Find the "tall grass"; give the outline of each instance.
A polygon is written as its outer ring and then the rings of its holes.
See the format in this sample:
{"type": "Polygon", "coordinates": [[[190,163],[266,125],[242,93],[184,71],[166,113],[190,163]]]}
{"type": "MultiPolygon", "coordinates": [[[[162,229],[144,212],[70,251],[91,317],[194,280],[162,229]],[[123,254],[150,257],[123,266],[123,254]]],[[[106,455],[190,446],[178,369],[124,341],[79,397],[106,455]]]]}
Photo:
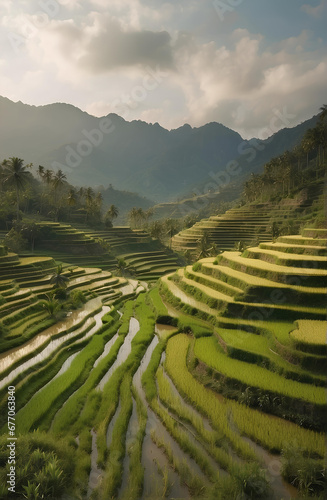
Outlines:
{"type": "Polygon", "coordinates": [[[132,405],[131,390],[132,378],[131,374],[126,374],[123,378],[120,388],[120,395],[121,407],[120,412],[113,429],[112,438],[106,466],[105,475],[102,481],[99,491],[99,497],[103,500],[107,500],[115,496],[121,483],[121,478],[123,470],[123,462],[126,447],[125,442],[128,425],[132,412],[132,405]]]}
{"type": "Polygon", "coordinates": [[[180,392],[184,394],[199,410],[210,418],[213,425],[222,431],[230,441],[235,449],[246,456],[254,457],[252,449],[245,447],[237,434],[231,430],[231,422],[235,423],[240,432],[250,437],[270,450],[281,451],[287,442],[300,442],[305,450],[310,453],[315,453],[322,457],[325,451],[323,434],[304,429],[294,424],[275,417],[271,417],[260,412],[246,407],[234,401],[220,401],[213,392],[205,388],[196,380],[192,377],[187,368],[186,357],[191,341],[186,335],[178,335],[170,339],[167,346],[166,368],[180,392]]]}
{"type": "Polygon", "coordinates": [[[135,439],[128,450],[129,458],[129,478],[127,487],[123,492],[121,496],[121,500],[138,500],[142,494],[144,478],[144,470],[142,464],[142,447],[146,429],[147,417],[147,412],[136,390],[132,387],[132,393],[136,402],[138,421],[138,430],[135,439]]]}
{"type": "Polygon", "coordinates": [[[30,402],[19,411],[16,419],[18,431],[22,433],[27,432],[37,427],[44,429],[48,429],[54,415],[70,395],[83,384],[86,380],[93,367],[94,362],[104,349],[105,339],[103,335],[95,335],[89,341],[87,345],[76,357],[67,371],[57,378],[48,384],[46,388],[37,393],[30,401],[30,402]]]}
{"type": "Polygon", "coordinates": [[[224,449],[224,435],[216,431],[205,430],[203,422],[203,418],[196,413],[195,410],[191,411],[186,406],[181,399],[172,393],[172,390],[169,382],[165,376],[162,368],[158,368],[157,375],[158,391],[160,399],[178,418],[191,425],[208,453],[215,459],[220,466],[226,470],[230,468],[233,462],[231,457],[228,452],[228,448],[224,449]]]}
{"type": "Polygon", "coordinates": [[[248,386],[254,387],[258,387],[264,390],[270,391],[276,394],[283,395],[293,398],[299,398],[314,404],[321,405],[325,405],[326,397],[324,388],[314,386],[307,384],[302,384],[298,382],[290,380],[256,365],[227,357],[221,348],[215,337],[198,339],[195,344],[194,351],[195,355],[209,366],[226,376],[239,380],[248,386]]]}

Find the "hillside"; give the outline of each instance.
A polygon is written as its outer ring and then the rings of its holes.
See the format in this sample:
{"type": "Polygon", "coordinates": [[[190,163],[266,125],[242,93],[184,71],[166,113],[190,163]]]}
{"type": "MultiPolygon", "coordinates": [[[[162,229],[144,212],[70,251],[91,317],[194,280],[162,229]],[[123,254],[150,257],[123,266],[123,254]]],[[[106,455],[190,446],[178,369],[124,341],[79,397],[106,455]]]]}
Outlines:
{"type": "Polygon", "coordinates": [[[292,129],[284,129],[264,141],[248,142],[243,140],[239,134],[218,123],[210,123],[198,128],[193,128],[188,125],[169,131],[156,124],[150,124],[140,121],[128,122],[114,113],[102,118],[95,118],[73,106],[60,103],[37,107],[14,102],[0,97],[0,115],[5,118],[0,122],[0,151],[3,159],[15,156],[22,158],[27,162],[33,162],[36,167],[40,164],[55,170],[62,169],[67,175],[68,181],[75,185],[104,186],[111,184],[117,189],[128,190],[157,201],[168,201],[188,194],[194,187],[203,193],[204,186],[211,180],[210,173],[216,174],[224,169],[228,162],[235,159],[240,161],[243,176],[259,169],[263,162],[281,153],[290,145],[295,144],[306,129],[312,126],[314,118],[292,129]],[[255,158],[250,161],[252,149],[255,153],[255,158]]]}
{"type": "MultiPolygon", "coordinates": [[[[158,287],[147,292],[134,281],[115,277],[107,272],[79,267],[65,271],[69,296],[60,303],[67,309],[80,297],[86,302],[59,322],[50,312],[50,300],[42,300],[51,289],[49,274],[55,270],[52,258],[22,259],[0,247],[0,265],[6,276],[0,278],[1,306],[1,353],[0,420],[4,435],[0,439],[0,451],[5,454],[8,442],[5,409],[7,405],[7,384],[15,396],[17,444],[20,451],[17,461],[17,491],[38,489],[50,499],[48,478],[53,469],[52,484],[59,499],[68,494],[75,498],[124,499],[157,498],[157,490],[172,498],[279,500],[283,498],[301,498],[310,489],[310,498],[323,498],[326,413],[325,383],[326,357],[325,333],[327,260],[326,253],[326,230],[309,228],[300,235],[280,238],[240,252],[225,252],[216,258],[207,258],[162,278],[158,287]],[[19,285],[12,280],[19,277],[19,285]]],[[[9,498],[7,490],[1,489],[2,498],[9,498]]],[[[7,469],[2,468],[0,474],[2,480],[7,469]]]]}

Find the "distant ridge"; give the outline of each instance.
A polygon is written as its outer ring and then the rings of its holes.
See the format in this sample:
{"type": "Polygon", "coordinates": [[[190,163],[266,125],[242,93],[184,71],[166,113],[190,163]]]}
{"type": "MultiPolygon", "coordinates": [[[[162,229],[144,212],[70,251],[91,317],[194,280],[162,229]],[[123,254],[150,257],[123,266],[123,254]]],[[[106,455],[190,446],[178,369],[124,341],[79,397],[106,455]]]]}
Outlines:
{"type": "MultiPolygon", "coordinates": [[[[70,104],[58,103],[41,106],[26,105],[19,101],[15,103],[4,97],[0,97],[0,161],[11,156],[21,157],[27,162],[33,162],[36,167],[40,164],[48,168],[64,170],[69,181],[75,185],[104,186],[111,184],[116,188],[135,192],[159,202],[172,200],[189,193],[196,185],[201,190],[208,180],[210,172],[221,172],[228,162],[240,157],[240,144],[244,144],[244,148],[251,147],[251,142],[244,141],[238,133],[216,122],[209,123],[199,128],[194,128],[187,124],[169,132],[157,123],[149,124],[139,120],[130,122],[115,114],[110,114],[106,117],[96,118],[70,104]]],[[[242,176],[247,176],[252,171],[257,171],[271,158],[294,146],[306,130],[315,124],[315,117],[294,128],[279,131],[274,137],[262,142],[264,151],[258,151],[255,160],[250,163],[245,155],[239,159],[243,162],[242,176]]]]}

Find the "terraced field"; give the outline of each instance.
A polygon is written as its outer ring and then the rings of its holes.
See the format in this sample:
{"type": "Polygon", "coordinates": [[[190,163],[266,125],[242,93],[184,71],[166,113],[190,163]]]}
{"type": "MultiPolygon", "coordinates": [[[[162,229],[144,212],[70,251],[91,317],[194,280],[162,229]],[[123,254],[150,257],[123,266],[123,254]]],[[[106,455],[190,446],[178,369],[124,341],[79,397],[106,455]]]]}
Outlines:
{"type": "Polygon", "coordinates": [[[165,247],[157,240],[152,239],[149,234],[142,230],[133,230],[128,227],[116,227],[108,229],[104,231],[91,231],[83,226],[83,229],[87,235],[95,239],[99,238],[107,242],[110,246],[110,250],[117,260],[122,259],[132,268],[137,279],[149,281],[154,281],[165,274],[175,271],[181,264],[175,253],[165,247]]]}
{"type": "MultiPolygon", "coordinates": [[[[49,269],[42,260],[28,264],[44,268],[44,276],[28,289],[19,287],[11,278],[0,281],[0,293],[5,311],[1,341],[0,368],[3,382],[0,387],[1,459],[6,456],[8,431],[6,412],[8,402],[7,387],[15,386],[17,447],[18,453],[16,484],[22,498],[76,498],[138,500],[167,498],[215,500],[220,499],[257,499],[324,498],[325,416],[327,408],[325,391],[326,351],[322,332],[326,313],[326,255],[322,250],[326,245],[326,234],[305,232],[303,236],[259,245],[244,252],[225,252],[216,259],[206,259],[161,278],[159,286],[145,293],[136,281],[128,281],[95,268],[66,270],[69,290],[82,290],[88,301],[68,317],[51,326],[41,324],[49,319],[38,304],[49,285],[49,269]],[[9,310],[17,300],[22,300],[21,308],[9,310]],[[133,300],[124,300],[122,293],[130,295],[133,300]],[[24,304],[31,296],[35,302],[24,304]],[[16,300],[7,300],[12,294],[16,300]]],[[[142,255],[126,253],[121,254],[142,272],[142,255]]],[[[20,259],[0,249],[4,267],[20,259]]],[[[11,498],[4,487],[0,492],[1,498],[11,498]]],[[[8,465],[0,471],[1,480],[5,478],[8,465]]]]}
{"type": "Polygon", "coordinates": [[[242,241],[248,245],[255,241],[262,242],[271,241],[271,220],[278,218],[280,225],[289,218],[297,216],[296,208],[292,205],[277,208],[267,204],[257,204],[239,208],[231,209],[221,216],[213,216],[195,223],[192,227],[182,231],[172,238],[172,247],[176,252],[189,250],[191,253],[196,254],[198,242],[205,234],[209,236],[211,242],[216,244],[219,250],[228,250],[233,248],[238,241],[242,241]]]}
{"type": "Polygon", "coordinates": [[[126,262],[127,267],[138,280],[155,281],[165,274],[175,271],[182,263],[176,254],[164,246],[157,240],[152,239],[146,231],[132,229],[128,227],[116,227],[105,230],[92,230],[88,227],[78,223],[75,227],[53,222],[42,222],[38,224],[43,232],[42,238],[37,243],[37,253],[44,252],[50,253],[55,259],[68,265],[74,265],[82,267],[94,267],[111,272],[117,272],[118,261],[122,259],[126,262]],[[103,247],[102,242],[109,244],[109,250],[103,247]]]}

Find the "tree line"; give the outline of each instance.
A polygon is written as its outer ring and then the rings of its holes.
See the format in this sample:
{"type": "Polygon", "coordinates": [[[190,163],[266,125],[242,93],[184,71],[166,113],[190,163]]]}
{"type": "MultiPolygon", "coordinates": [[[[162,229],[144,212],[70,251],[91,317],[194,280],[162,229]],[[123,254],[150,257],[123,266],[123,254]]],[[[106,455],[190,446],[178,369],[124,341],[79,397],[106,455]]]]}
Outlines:
{"type": "Polygon", "coordinates": [[[263,201],[267,201],[277,195],[278,197],[289,196],[293,190],[297,190],[320,178],[324,175],[325,165],[325,159],[327,143],[327,105],[323,105],[320,109],[318,122],[314,128],[307,130],[300,143],[292,151],[286,151],[281,155],[272,159],[264,165],[264,170],[263,174],[256,174],[252,173],[249,179],[245,182],[243,193],[246,202],[263,201]]]}

